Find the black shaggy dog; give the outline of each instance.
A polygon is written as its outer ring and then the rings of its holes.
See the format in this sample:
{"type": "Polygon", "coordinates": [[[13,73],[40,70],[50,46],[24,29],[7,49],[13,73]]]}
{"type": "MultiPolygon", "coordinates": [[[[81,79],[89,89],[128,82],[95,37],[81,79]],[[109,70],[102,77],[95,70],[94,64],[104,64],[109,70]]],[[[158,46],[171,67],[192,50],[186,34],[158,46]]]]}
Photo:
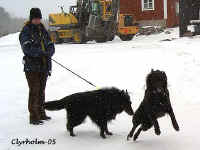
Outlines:
{"type": "Polygon", "coordinates": [[[141,125],[135,135],[133,139],[136,140],[141,132],[142,131],[146,131],[152,127],[153,126],[154,126],[155,132],[156,135],[160,135],[161,132],[159,126],[157,119],[164,116],[165,114],[169,114],[173,126],[176,131],[179,131],[179,127],[174,114],[171,104],[169,94],[169,92],[167,88],[167,78],[166,73],[158,70],[154,71],[153,69],[148,75],[146,79],[146,85],[147,87],[145,93],[144,99],[135,113],[135,114],[132,121],[133,123],[133,127],[128,136],[127,135],[127,140],[132,137],[136,129],[139,125],[141,125]]]}
{"type": "Polygon", "coordinates": [[[102,138],[106,138],[105,133],[108,135],[112,135],[112,133],[108,131],[107,123],[112,120],[115,119],[116,115],[124,111],[130,115],[133,115],[133,111],[131,105],[130,97],[127,91],[116,89],[118,88],[105,88],[103,89],[73,94],[68,96],[60,100],[56,101],[45,102],[45,109],[52,111],[53,110],[57,110],[66,109],[67,113],[67,126],[66,124],[67,129],[70,133],[70,136],[75,136],[74,131],[73,133],[73,128],[79,125],[84,121],[87,116],[89,116],[92,121],[100,128],[100,135],[102,138]]]}

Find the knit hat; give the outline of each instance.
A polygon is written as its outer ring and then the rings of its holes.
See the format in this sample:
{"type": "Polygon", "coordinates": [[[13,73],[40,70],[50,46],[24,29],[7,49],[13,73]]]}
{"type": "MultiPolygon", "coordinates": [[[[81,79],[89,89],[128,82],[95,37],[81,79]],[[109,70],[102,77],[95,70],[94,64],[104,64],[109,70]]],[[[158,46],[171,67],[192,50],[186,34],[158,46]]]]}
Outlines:
{"type": "Polygon", "coordinates": [[[41,10],[38,8],[32,8],[30,11],[30,17],[29,18],[31,22],[33,20],[31,19],[38,18],[42,19],[42,17],[41,10]]]}

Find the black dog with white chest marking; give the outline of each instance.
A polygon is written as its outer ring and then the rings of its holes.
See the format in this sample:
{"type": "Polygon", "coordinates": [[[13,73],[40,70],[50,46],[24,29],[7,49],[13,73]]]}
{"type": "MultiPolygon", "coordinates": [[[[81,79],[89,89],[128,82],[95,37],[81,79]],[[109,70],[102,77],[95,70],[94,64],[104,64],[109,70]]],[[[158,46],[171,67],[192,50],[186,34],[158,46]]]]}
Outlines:
{"type": "Polygon", "coordinates": [[[50,110],[57,110],[66,109],[67,113],[67,126],[66,124],[67,129],[70,133],[71,136],[75,136],[74,131],[73,133],[73,128],[79,125],[84,121],[87,116],[89,116],[92,121],[100,128],[100,135],[102,138],[106,138],[105,134],[109,135],[113,135],[109,131],[107,126],[108,122],[114,119],[115,119],[116,115],[124,111],[130,115],[133,115],[133,111],[131,105],[130,97],[127,91],[116,89],[118,88],[105,88],[103,89],[73,94],[68,96],[60,100],[56,101],[45,102],[45,109],[50,110]]]}
{"type": "Polygon", "coordinates": [[[156,71],[152,70],[148,75],[146,79],[146,85],[147,87],[145,93],[144,99],[135,113],[135,114],[132,121],[133,123],[133,127],[128,136],[127,135],[127,140],[132,137],[136,129],[139,125],[141,125],[138,130],[135,134],[133,139],[136,140],[141,132],[142,131],[146,131],[152,127],[153,126],[154,126],[155,132],[156,135],[160,135],[161,132],[160,129],[157,119],[164,116],[165,114],[169,114],[173,126],[176,131],[179,131],[179,127],[174,114],[171,104],[169,94],[169,92],[167,88],[167,77],[165,73],[165,72],[157,70],[156,71]]]}

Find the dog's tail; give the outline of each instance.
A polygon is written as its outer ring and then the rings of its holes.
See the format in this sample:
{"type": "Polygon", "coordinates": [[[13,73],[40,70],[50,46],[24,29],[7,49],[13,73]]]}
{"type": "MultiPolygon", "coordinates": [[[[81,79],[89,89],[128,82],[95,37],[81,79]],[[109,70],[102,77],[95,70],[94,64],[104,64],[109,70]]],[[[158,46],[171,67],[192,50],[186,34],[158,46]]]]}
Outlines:
{"type": "Polygon", "coordinates": [[[51,111],[55,111],[60,110],[65,108],[66,103],[66,99],[60,99],[62,100],[57,100],[53,101],[45,102],[44,107],[45,109],[51,111]]]}

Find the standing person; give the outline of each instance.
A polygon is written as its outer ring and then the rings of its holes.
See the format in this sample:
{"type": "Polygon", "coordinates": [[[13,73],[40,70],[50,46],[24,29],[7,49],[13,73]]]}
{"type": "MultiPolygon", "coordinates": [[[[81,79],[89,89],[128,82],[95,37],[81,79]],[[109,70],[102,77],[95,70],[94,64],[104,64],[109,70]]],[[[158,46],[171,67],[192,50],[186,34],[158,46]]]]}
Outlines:
{"type": "Polygon", "coordinates": [[[44,105],[45,97],[45,89],[46,85],[47,77],[51,75],[51,58],[55,52],[55,49],[54,44],[51,40],[49,35],[43,24],[41,22],[42,16],[41,12],[39,8],[32,8],[30,11],[30,16],[29,20],[25,25],[22,30],[19,36],[20,43],[24,54],[25,55],[23,58],[25,75],[28,83],[29,89],[29,94],[28,107],[30,114],[30,124],[38,125],[43,124],[43,120],[47,120],[52,119],[46,115],[43,105],[44,105]]]}

